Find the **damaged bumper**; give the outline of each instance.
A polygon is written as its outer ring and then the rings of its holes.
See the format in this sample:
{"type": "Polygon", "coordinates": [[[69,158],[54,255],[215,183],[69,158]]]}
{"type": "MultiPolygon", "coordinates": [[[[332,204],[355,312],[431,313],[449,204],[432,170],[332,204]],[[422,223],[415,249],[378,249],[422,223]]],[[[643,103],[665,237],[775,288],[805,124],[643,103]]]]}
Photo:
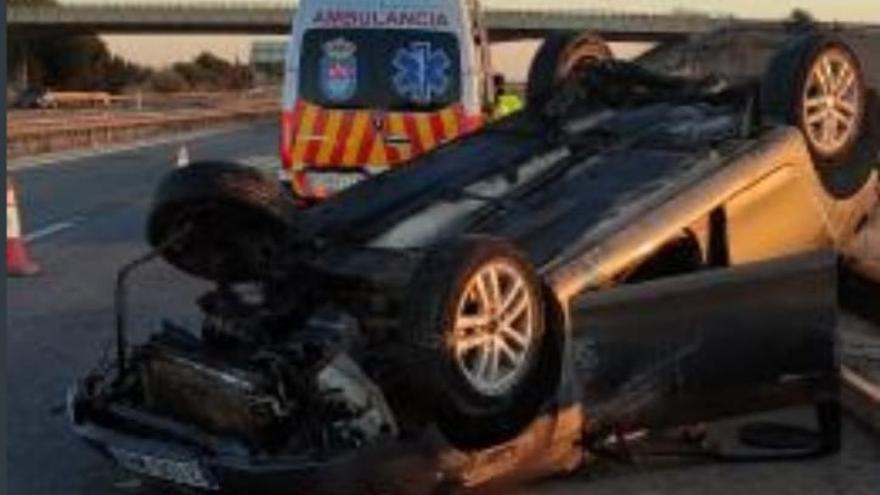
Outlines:
{"type": "Polygon", "coordinates": [[[167,343],[152,342],[138,349],[128,369],[114,378],[95,373],[70,389],[67,399],[68,414],[75,433],[125,469],[149,478],[207,491],[289,493],[292,487],[308,491],[344,480],[358,485],[358,471],[375,453],[373,449],[393,448],[398,431],[395,420],[380,390],[360,370],[357,364],[343,352],[329,359],[309,377],[310,389],[286,392],[269,374],[243,366],[232,366],[212,362],[212,356],[170,347],[167,343]]]}
{"type": "Polygon", "coordinates": [[[70,389],[67,400],[68,412],[75,434],[124,469],[151,480],[208,492],[277,494],[304,493],[365,493],[372,490],[413,495],[435,493],[439,487],[469,488],[491,484],[503,485],[520,480],[532,479],[574,470],[584,462],[584,451],[579,446],[585,418],[580,407],[573,405],[566,408],[551,407],[516,438],[488,449],[466,452],[453,448],[435,428],[426,429],[420,436],[407,439],[389,437],[370,445],[335,454],[310,452],[299,455],[255,455],[236,442],[206,434],[191,426],[141,411],[110,405],[95,410],[95,403],[79,385],[70,389]]]}
{"type": "MultiPolygon", "coordinates": [[[[74,432],[80,437],[126,470],[153,479],[200,490],[239,493],[290,493],[291,487],[305,493],[347,482],[352,490],[360,484],[376,480],[356,478],[358,471],[376,453],[363,450],[335,457],[325,458],[314,456],[288,457],[255,457],[235,444],[194,434],[187,435],[187,426],[144,413],[120,410],[105,410],[104,422],[113,422],[113,426],[99,423],[86,415],[76,412],[81,397],[79,389],[70,392],[69,403],[74,432]],[[150,430],[164,427],[164,434],[144,434],[145,430],[150,430]]],[[[384,450],[393,450],[393,445],[387,445],[384,450]]]]}

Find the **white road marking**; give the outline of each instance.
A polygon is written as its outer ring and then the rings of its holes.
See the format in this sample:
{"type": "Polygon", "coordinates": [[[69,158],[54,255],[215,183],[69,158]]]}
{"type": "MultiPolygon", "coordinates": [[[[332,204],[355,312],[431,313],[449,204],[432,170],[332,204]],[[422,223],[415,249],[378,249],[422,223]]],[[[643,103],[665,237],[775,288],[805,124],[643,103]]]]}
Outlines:
{"type": "Polygon", "coordinates": [[[8,170],[22,170],[67,162],[79,159],[99,156],[172,143],[177,143],[224,133],[234,132],[246,128],[246,125],[236,125],[236,126],[205,130],[182,134],[178,134],[150,139],[104,146],[99,149],[83,149],[63,151],[55,153],[44,154],[33,157],[20,158],[9,161],[7,166],[8,170]]]}
{"type": "Polygon", "coordinates": [[[74,227],[83,222],[85,218],[79,217],[75,217],[69,220],[52,224],[40,229],[39,229],[24,236],[24,240],[27,242],[33,242],[38,240],[64,231],[74,227]]]}

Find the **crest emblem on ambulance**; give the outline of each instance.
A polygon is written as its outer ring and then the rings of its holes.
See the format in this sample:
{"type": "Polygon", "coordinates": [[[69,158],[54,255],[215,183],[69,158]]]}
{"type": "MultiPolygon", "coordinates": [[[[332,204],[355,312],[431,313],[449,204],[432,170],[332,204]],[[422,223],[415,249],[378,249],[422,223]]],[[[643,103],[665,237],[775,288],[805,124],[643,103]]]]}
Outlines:
{"type": "Polygon", "coordinates": [[[357,48],[355,44],[343,38],[338,38],[323,44],[323,51],[319,69],[321,74],[321,89],[324,97],[333,102],[341,103],[350,100],[355,94],[357,87],[358,71],[356,55],[357,48]]]}

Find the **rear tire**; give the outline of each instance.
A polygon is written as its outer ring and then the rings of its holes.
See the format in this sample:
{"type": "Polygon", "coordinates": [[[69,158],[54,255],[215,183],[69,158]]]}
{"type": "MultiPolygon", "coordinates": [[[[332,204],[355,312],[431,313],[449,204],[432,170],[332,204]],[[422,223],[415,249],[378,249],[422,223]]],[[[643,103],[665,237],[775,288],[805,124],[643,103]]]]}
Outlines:
{"type": "Polygon", "coordinates": [[[549,36],[540,47],[534,58],[530,67],[526,92],[527,107],[539,110],[549,101],[562,82],[587,69],[590,65],[602,61],[612,59],[613,55],[607,43],[598,36],[590,33],[580,34],[557,34],[549,36]]]}
{"type": "Polygon", "coordinates": [[[841,166],[849,160],[863,135],[866,125],[868,95],[861,65],[855,52],[841,40],[834,36],[812,33],[800,37],[784,48],[772,59],[763,79],[761,90],[761,103],[765,119],[775,123],[795,126],[801,131],[817,166],[821,168],[841,166]]]}
{"type": "Polygon", "coordinates": [[[543,368],[540,364],[545,330],[545,318],[543,296],[537,276],[529,263],[519,251],[503,240],[474,236],[437,248],[429,253],[414,279],[411,303],[404,321],[403,336],[406,370],[414,393],[436,420],[441,430],[452,443],[462,448],[485,447],[513,437],[534,418],[541,403],[551,391],[539,385],[543,368]]]}

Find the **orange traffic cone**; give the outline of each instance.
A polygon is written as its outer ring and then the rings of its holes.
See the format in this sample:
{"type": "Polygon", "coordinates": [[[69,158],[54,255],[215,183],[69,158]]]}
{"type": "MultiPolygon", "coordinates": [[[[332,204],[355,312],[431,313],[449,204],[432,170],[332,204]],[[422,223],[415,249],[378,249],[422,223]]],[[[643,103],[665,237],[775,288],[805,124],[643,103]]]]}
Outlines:
{"type": "Polygon", "coordinates": [[[28,276],[33,275],[39,272],[39,266],[31,260],[27,253],[25,245],[21,235],[21,228],[20,219],[15,188],[12,182],[7,178],[7,232],[6,255],[6,267],[8,276],[28,276]]]}

